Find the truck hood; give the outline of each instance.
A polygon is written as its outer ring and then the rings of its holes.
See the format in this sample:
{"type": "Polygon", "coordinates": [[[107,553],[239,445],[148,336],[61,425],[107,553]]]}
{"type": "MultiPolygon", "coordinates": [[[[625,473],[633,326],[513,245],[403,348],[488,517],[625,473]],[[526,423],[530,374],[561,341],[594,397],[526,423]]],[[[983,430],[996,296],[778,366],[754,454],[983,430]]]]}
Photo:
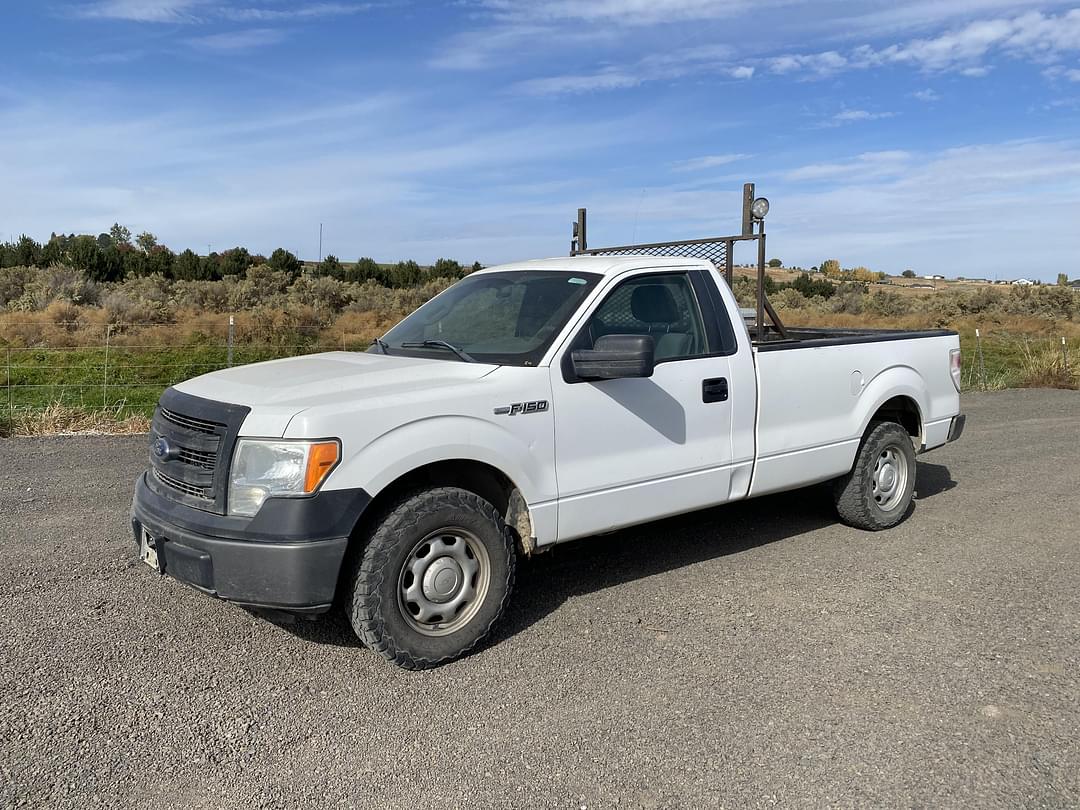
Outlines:
{"type": "Polygon", "coordinates": [[[181,392],[212,400],[248,406],[252,409],[241,430],[242,435],[281,436],[294,416],[307,408],[337,399],[377,398],[454,385],[479,379],[496,369],[496,365],[423,358],[399,357],[363,352],[330,352],[251,364],[212,372],[186,381],[174,387],[181,392]]]}

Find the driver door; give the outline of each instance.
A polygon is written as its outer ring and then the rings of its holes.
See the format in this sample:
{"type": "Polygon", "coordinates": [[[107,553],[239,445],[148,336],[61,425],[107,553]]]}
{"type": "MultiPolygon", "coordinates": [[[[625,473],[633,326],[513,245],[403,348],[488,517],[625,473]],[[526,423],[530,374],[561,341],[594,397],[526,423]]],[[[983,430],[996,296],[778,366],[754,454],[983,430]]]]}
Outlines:
{"type": "Polygon", "coordinates": [[[718,344],[719,330],[702,316],[704,289],[692,276],[697,270],[645,271],[621,278],[598,303],[551,367],[556,463],[559,496],[558,539],[562,541],[724,502],[729,496],[731,477],[731,407],[727,394],[732,349],[718,344]],[[581,380],[573,373],[572,350],[591,348],[596,339],[605,334],[650,334],[657,346],[652,377],[590,381],[581,380]]]}

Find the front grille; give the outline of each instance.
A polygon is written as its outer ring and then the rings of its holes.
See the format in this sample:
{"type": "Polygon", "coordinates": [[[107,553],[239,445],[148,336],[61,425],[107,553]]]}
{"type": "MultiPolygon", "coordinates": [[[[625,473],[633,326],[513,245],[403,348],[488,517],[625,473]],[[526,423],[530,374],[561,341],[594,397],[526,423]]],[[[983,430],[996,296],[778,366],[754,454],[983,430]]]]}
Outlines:
{"type": "Polygon", "coordinates": [[[194,450],[189,448],[181,447],[179,453],[179,459],[193,466],[201,467],[208,470],[213,470],[216,464],[217,458],[216,453],[206,451],[194,450]]]}
{"type": "Polygon", "coordinates": [[[176,425],[206,434],[213,435],[219,432],[226,425],[211,421],[183,415],[174,412],[162,406],[160,409],[161,416],[166,420],[176,425]]]}
{"type": "Polygon", "coordinates": [[[249,408],[200,398],[169,389],[163,394],[151,424],[150,447],[150,462],[153,473],[147,480],[158,493],[170,499],[198,509],[224,514],[229,462],[240,426],[249,408]]]}
{"type": "Polygon", "coordinates": [[[205,489],[195,486],[174,478],[154,468],[153,474],[161,483],[178,491],[193,497],[208,501],[212,500],[205,489]]]}

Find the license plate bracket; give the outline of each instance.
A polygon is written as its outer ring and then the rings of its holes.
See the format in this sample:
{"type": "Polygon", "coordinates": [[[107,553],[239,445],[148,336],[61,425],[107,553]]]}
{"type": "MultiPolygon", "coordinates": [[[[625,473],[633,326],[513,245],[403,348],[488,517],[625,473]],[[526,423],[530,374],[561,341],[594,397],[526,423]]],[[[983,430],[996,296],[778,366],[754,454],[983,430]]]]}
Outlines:
{"type": "Polygon", "coordinates": [[[157,545],[157,540],[143,528],[140,534],[139,556],[141,561],[154,570],[160,573],[161,570],[157,545]]]}

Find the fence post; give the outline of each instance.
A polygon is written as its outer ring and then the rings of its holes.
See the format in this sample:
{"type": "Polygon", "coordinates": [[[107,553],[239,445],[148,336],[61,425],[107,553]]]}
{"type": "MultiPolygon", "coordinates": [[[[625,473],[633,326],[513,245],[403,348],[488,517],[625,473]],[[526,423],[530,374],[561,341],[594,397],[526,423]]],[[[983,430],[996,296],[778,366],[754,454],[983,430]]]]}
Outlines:
{"type": "Polygon", "coordinates": [[[111,330],[111,324],[106,326],[105,343],[104,369],[103,380],[103,409],[107,408],[108,367],[109,353],[111,330]]]}
{"type": "Polygon", "coordinates": [[[987,386],[985,369],[983,353],[981,343],[981,336],[980,331],[977,327],[975,331],[976,343],[976,352],[980,378],[980,384],[982,389],[985,390],[987,386]]]}
{"type": "Polygon", "coordinates": [[[1068,364],[1067,347],[1066,340],[1065,336],[1061,336],[1061,343],[1063,363],[1063,368],[1066,375],[1068,375],[1069,371],[1068,364]]]}
{"type": "Polygon", "coordinates": [[[234,316],[230,314],[229,318],[227,346],[227,366],[230,367],[233,365],[234,339],[234,329],[235,323],[234,316]]]}

